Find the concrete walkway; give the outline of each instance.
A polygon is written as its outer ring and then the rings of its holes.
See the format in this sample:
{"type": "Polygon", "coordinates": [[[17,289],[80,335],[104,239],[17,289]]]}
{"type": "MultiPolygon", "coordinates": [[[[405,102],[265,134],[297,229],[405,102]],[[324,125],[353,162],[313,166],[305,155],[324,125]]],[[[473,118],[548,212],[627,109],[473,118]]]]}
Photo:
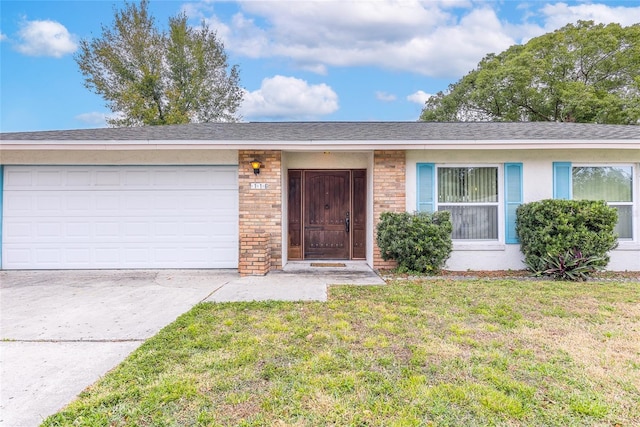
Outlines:
{"type": "Polygon", "coordinates": [[[0,427],[37,427],[43,419],[59,410],[75,398],[79,393],[117,365],[142,343],[196,304],[205,301],[217,302],[263,300],[325,301],[329,284],[384,284],[383,280],[362,263],[354,262],[339,263],[329,262],[313,266],[309,263],[289,263],[284,270],[257,277],[240,277],[235,270],[85,271],[0,271],[0,427]]]}
{"type": "Polygon", "coordinates": [[[216,302],[231,302],[261,300],[299,301],[327,301],[327,286],[334,284],[367,285],[380,285],[386,283],[363,262],[332,262],[289,262],[282,271],[274,271],[265,276],[246,276],[229,282],[208,297],[205,301],[216,302]]]}

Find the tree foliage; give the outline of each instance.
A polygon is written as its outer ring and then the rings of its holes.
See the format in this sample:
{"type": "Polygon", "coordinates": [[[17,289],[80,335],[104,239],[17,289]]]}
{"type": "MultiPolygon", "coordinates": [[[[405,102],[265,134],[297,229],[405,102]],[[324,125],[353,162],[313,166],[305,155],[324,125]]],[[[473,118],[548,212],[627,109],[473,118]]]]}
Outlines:
{"type": "Polygon", "coordinates": [[[229,67],[223,44],[217,39],[216,34],[203,22],[199,28],[188,27],[186,14],[182,13],[169,19],[167,32],[161,32],[156,27],[154,17],[149,14],[148,0],[142,0],[139,4],[125,3],[124,9],[116,11],[112,27],[102,26],[102,36],[89,40],[81,40],[79,52],[75,58],[85,79],[85,86],[105,99],[108,108],[117,115],[107,121],[110,126],[130,126],[176,124],[192,122],[235,121],[239,118],[236,113],[242,99],[242,91],[239,85],[239,71],[237,66],[229,67]]]}
{"type": "Polygon", "coordinates": [[[477,68],[449,87],[446,92],[439,92],[427,101],[420,118],[424,121],[538,121],[583,122],[619,124],[640,124],[640,23],[625,28],[617,24],[597,25],[590,21],[581,21],[533,39],[524,45],[515,45],[500,54],[489,54],[478,64],[477,68]]]}

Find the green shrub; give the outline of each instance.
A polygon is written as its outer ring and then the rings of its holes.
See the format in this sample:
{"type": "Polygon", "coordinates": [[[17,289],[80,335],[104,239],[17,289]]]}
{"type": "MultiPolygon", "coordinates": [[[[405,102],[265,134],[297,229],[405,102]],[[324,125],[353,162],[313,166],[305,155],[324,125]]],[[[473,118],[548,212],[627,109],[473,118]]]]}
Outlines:
{"type": "Polygon", "coordinates": [[[609,262],[608,252],[617,246],[617,235],[613,232],[617,221],[617,211],[601,201],[578,200],[543,200],[522,205],[517,209],[516,228],[527,267],[536,274],[543,274],[565,279],[582,280],[591,272],[603,269],[609,262]]]}
{"type": "Polygon", "coordinates": [[[381,214],[380,221],[377,227],[377,244],[381,251],[381,255],[384,260],[395,260],[398,264],[398,271],[405,272],[436,273],[441,269],[452,252],[452,241],[451,236],[452,228],[449,212],[443,211],[431,213],[398,213],[386,212],[381,214]]]}

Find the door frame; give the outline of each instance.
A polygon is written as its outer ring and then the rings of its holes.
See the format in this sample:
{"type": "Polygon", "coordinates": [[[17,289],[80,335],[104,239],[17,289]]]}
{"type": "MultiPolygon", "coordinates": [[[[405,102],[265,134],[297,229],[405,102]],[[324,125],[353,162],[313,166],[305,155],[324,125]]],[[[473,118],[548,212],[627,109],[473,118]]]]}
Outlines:
{"type": "Polygon", "coordinates": [[[348,256],[345,260],[366,260],[367,200],[367,169],[350,169],[346,168],[336,169],[307,169],[288,169],[287,181],[288,200],[287,209],[287,259],[292,260],[312,260],[318,258],[305,257],[304,250],[305,237],[304,228],[304,205],[307,201],[305,190],[305,171],[322,172],[333,172],[340,171],[349,172],[349,211],[351,215],[351,222],[350,226],[348,256]]]}

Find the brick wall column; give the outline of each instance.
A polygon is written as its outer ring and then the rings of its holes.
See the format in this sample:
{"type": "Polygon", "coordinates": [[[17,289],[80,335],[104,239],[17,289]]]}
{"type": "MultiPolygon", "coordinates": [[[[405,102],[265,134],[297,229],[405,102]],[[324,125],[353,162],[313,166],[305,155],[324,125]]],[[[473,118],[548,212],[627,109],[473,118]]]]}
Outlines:
{"type": "MultiPolygon", "coordinates": [[[[374,234],[382,212],[404,212],[406,209],[406,153],[402,150],[375,150],[374,155],[373,178],[373,200],[374,234]]],[[[381,256],[380,251],[374,238],[373,268],[380,269],[395,268],[397,264],[393,261],[384,261],[381,256]]]]}
{"type": "Polygon", "coordinates": [[[270,269],[271,257],[270,237],[269,233],[255,234],[240,233],[240,251],[239,270],[243,276],[250,275],[264,275],[268,273],[270,269]]]}
{"type": "Polygon", "coordinates": [[[239,271],[240,275],[247,275],[266,274],[269,270],[282,268],[282,205],[281,152],[272,150],[239,150],[238,156],[239,172],[239,234],[240,238],[239,271]],[[255,159],[262,163],[260,174],[255,175],[249,163],[255,159]]]}

